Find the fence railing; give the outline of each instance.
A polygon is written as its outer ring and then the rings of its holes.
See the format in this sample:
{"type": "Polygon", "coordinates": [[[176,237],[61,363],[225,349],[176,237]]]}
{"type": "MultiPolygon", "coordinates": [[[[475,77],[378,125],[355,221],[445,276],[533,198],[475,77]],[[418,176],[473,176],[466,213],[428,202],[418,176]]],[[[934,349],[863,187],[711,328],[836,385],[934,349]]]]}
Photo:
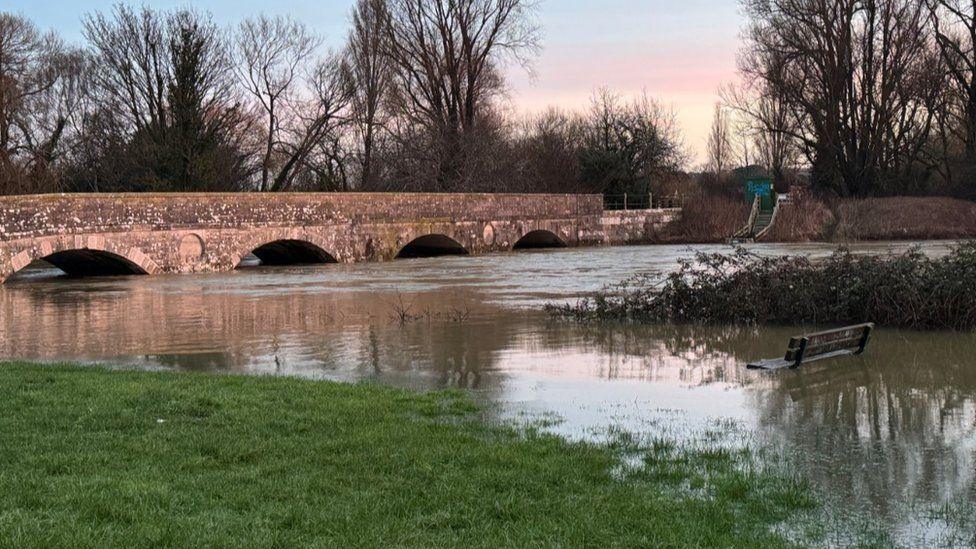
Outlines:
{"type": "Polygon", "coordinates": [[[677,195],[669,196],[659,196],[652,194],[621,194],[617,195],[604,195],[604,210],[609,211],[620,211],[682,208],[684,205],[683,197],[677,195]]]}

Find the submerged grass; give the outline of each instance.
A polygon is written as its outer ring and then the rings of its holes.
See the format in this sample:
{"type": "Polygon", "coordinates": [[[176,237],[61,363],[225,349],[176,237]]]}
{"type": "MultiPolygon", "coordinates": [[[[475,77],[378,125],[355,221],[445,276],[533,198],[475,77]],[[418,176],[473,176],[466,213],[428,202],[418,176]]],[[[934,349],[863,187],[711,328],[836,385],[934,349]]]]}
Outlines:
{"type": "Polygon", "coordinates": [[[667,440],[644,446],[622,435],[604,444],[576,443],[534,430],[486,423],[470,400],[461,393],[419,394],[367,385],[349,385],[288,379],[110,371],[94,368],[0,363],[0,537],[5,545],[20,547],[153,546],[462,546],[782,546],[788,543],[773,532],[790,516],[815,505],[804,482],[760,468],[743,452],[722,450],[683,450],[667,440]]]}
{"type": "Polygon", "coordinates": [[[730,254],[698,254],[695,259],[681,262],[680,268],[662,279],[651,275],[640,276],[573,305],[549,306],[548,311],[555,316],[586,320],[620,320],[653,323],[689,323],[819,325],[873,322],[883,326],[928,329],[976,330],[976,241],[958,245],[947,257],[932,259],[916,249],[894,256],[859,256],[842,249],[822,261],[802,256],[760,257],[740,248],[730,254]]]}

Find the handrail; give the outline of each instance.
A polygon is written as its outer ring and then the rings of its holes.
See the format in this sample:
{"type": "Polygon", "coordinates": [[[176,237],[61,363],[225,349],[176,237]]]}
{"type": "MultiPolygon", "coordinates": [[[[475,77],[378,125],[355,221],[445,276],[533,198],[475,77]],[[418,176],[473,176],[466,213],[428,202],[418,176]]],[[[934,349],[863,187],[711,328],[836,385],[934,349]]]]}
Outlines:
{"type": "Polygon", "coordinates": [[[617,195],[609,194],[604,195],[604,211],[639,211],[659,209],[681,209],[684,205],[684,198],[679,195],[661,197],[657,196],[652,193],[644,194],[637,194],[626,193],[617,195]]]}
{"type": "Polygon", "coordinates": [[[752,235],[756,224],[761,206],[761,196],[757,194],[754,199],[753,205],[747,225],[734,234],[732,238],[735,239],[748,237],[752,235]]]}
{"type": "Polygon", "coordinates": [[[780,210],[780,204],[778,200],[777,200],[774,206],[773,212],[768,225],[753,238],[758,241],[762,238],[772,229],[775,224],[778,215],[780,210]]]}

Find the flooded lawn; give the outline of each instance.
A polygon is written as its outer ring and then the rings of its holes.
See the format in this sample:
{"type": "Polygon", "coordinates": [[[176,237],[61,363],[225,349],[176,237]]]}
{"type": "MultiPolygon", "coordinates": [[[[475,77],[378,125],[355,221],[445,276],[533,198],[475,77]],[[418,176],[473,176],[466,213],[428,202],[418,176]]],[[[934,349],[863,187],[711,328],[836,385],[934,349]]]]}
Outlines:
{"type": "MultiPolygon", "coordinates": [[[[0,358],[99,362],[154,369],[293,375],[345,381],[369,380],[416,389],[467,388],[507,417],[546,421],[554,431],[573,437],[599,436],[611,427],[687,441],[725,444],[760,443],[775,449],[829,501],[830,520],[883,529],[903,544],[972,544],[976,533],[971,517],[976,493],[976,334],[879,331],[865,356],[772,374],[746,371],[746,362],[783,355],[788,339],[805,328],[748,328],[669,326],[575,325],[551,321],[538,310],[547,302],[572,300],[637,273],[667,269],[697,250],[727,250],[723,247],[670,246],[556,251],[308,268],[259,268],[218,275],[72,280],[54,277],[50,271],[33,271],[0,288],[0,358]]],[[[830,253],[830,245],[757,245],[757,253],[830,253]]],[[[908,244],[858,245],[859,253],[903,251],[908,244]]],[[[927,253],[945,253],[949,243],[925,243],[927,253]]]]}

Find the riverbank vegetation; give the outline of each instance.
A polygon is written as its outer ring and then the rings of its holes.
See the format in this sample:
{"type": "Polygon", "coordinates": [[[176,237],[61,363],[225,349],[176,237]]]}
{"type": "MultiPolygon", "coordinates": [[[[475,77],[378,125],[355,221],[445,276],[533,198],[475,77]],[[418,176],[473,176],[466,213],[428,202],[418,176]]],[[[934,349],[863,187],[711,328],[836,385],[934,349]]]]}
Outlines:
{"type": "Polygon", "coordinates": [[[696,192],[688,197],[677,219],[665,227],[658,236],[658,243],[680,243],[685,244],[727,242],[738,231],[747,224],[750,214],[750,208],[744,198],[718,193],[696,192]]]}
{"type": "MultiPolygon", "coordinates": [[[[884,197],[860,199],[821,198],[806,192],[798,192],[789,201],[781,205],[774,223],[761,241],[778,243],[883,241],[916,240],[959,240],[976,238],[976,202],[945,197],[884,197]]],[[[659,243],[726,243],[735,232],[746,224],[750,211],[743,198],[715,193],[700,193],[689,200],[676,221],[668,225],[657,237],[659,243]]]]}
{"type": "Polygon", "coordinates": [[[418,394],[368,385],[347,385],[293,379],[113,371],[79,366],[0,365],[0,510],[0,537],[10,546],[283,546],[306,545],[411,546],[586,545],[598,542],[624,546],[781,546],[787,543],[772,531],[787,517],[815,505],[805,484],[762,468],[745,452],[716,449],[683,449],[663,439],[643,446],[625,435],[611,436],[605,444],[572,442],[531,429],[488,423],[483,412],[461,393],[418,394]]]}
{"type": "Polygon", "coordinates": [[[769,242],[810,242],[814,241],[845,242],[895,240],[956,240],[976,238],[976,202],[944,197],[902,197],[835,200],[822,200],[803,193],[792,203],[783,205],[777,215],[777,220],[763,240],[769,242]]]}
{"type": "Polygon", "coordinates": [[[976,295],[972,290],[976,285],[976,243],[961,244],[947,257],[932,259],[917,250],[894,256],[859,256],[842,249],[824,260],[812,260],[805,256],[761,257],[740,249],[730,254],[698,254],[695,259],[683,261],[679,269],[663,279],[654,275],[642,275],[573,305],[548,307],[553,315],[580,320],[617,320],[656,323],[749,323],[832,325],[874,322],[880,325],[922,329],[976,330],[976,295]]]}

